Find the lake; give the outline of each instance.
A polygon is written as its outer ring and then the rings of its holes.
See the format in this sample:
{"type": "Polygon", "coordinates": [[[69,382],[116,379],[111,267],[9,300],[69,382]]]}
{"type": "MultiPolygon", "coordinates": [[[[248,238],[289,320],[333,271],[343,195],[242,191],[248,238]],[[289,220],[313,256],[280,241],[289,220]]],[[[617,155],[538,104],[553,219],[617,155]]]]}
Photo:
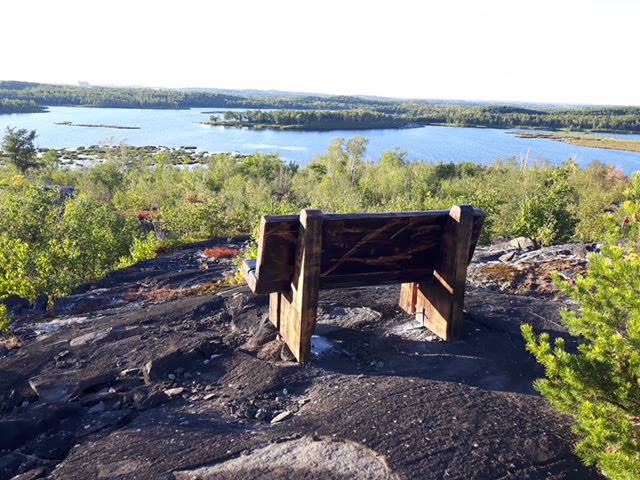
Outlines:
{"type": "MultiPolygon", "coordinates": [[[[305,165],[317,155],[325,152],[334,138],[361,135],[369,138],[368,159],[378,159],[384,151],[399,148],[406,151],[410,160],[453,162],[470,161],[487,165],[498,158],[524,157],[528,154],[530,162],[540,159],[558,164],[572,157],[583,167],[596,160],[622,168],[628,174],[640,169],[640,153],[589,148],[543,139],[526,139],[514,137],[508,130],[475,128],[461,128],[430,126],[412,129],[311,132],[238,129],[203,125],[199,123],[208,119],[210,115],[201,112],[220,109],[159,110],[69,107],[50,107],[50,112],[22,114],[0,115],[0,130],[4,131],[6,125],[37,130],[39,147],[57,148],[70,148],[100,144],[159,145],[173,147],[191,145],[207,152],[278,153],[284,158],[305,165]],[[129,130],[55,125],[60,122],[114,125],[140,127],[140,130],[129,130]]],[[[625,138],[640,139],[640,135],[624,135],[625,138]]]]}

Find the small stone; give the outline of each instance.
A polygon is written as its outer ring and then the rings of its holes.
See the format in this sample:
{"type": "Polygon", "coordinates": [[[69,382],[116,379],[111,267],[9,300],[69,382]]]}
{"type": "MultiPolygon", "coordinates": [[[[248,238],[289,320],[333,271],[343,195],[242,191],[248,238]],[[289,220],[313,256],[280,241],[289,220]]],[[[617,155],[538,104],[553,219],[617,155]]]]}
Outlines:
{"type": "Polygon", "coordinates": [[[167,377],[168,379],[173,381],[174,379],[175,381],[176,375],[172,374],[168,374],[167,377]]]}
{"type": "Polygon", "coordinates": [[[292,415],[293,414],[289,411],[285,410],[273,417],[270,423],[273,424],[280,422],[286,419],[292,415]]]}
{"type": "Polygon", "coordinates": [[[510,251],[504,254],[499,257],[499,260],[503,262],[508,262],[514,259],[516,252],[515,250],[511,251],[510,251]]]}
{"type": "Polygon", "coordinates": [[[217,395],[214,393],[208,393],[210,394],[206,394],[203,398],[203,400],[207,401],[213,399],[211,398],[215,398],[217,395]]]}
{"type": "Polygon", "coordinates": [[[140,403],[139,408],[142,409],[152,408],[160,405],[167,402],[169,400],[169,396],[162,391],[158,391],[153,393],[140,403]]]}
{"type": "Polygon", "coordinates": [[[308,398],[304,398],[302,399],[298,399],[297,402],[300,406],[304,405],[309,402],[309,400],[308,398]]]}
{"type": "Polygon", "coordinates": [[[164,393],[170,397],[176,396],[181,394],[186,390],[182,387],[175,387],[177,388],[173,388],[165,390],[164,389],[164,393]]]}
{"type": "Polygon", "coordinates": [[[536,249],[536,245],[534,241],[527,237],[518,237],[513,239],[509,243],[510,247],[522,250],[532,250],[536,249]]]}
{"type": "Polygon", "coordinates": [[[120,371],[120,375],[122,377],[136,377],[140,375],[141,373],[141,369],[139,368],[131,368],[120,371]]]}
{"type": "Polygon", "coordinates": [[[56,360],[61,360],[68,356],[70,352],[68,351],[70,350],[64,350],[60,352],[53,358],[56,360]]]}

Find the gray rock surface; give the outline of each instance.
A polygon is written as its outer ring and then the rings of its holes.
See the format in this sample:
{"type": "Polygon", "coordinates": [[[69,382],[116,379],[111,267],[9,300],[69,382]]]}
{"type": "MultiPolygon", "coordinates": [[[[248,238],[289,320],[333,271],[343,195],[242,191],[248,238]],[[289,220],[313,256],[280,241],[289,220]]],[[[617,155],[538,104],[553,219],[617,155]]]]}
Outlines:
{"type": "MultiPolygon", "coordinates": [[[[58,308],[17,318],[15,328],[24,345],[0,359],[0,479],[37,471],[51,479],[263,478],[267,479],[358,478],[483,480],[488,479],[596,479],[596,473],[582,466],[571,450],[574,441],[568,419],[559,415],[532,389],[532,381],[543,373],[525,350],[519,327],[525,322],[571,341],[559,323],[558,309],[569,303],[532,290],[474,288],[482,280],[477,270],[467,294],[464,339],[445,344],[398,308],[399,286],[321,291],[316,345],[329,346],[308,365],[296,365],[266,319],[269,298],[252,295],[246,287],[174,297],[169,300],[139,292],[191,290],[221,277],[232,268],[229,261],[212,262],[206,271],[199,268],[201,244],[165,253],[156,259],[119,272],[76,293],[73,303],[84,308],[58,308]],[[103,299],[99,302],[82,300],[83,295],[103,299]],[[287,419],[276,420],[287,411],[287,419]]],[[[498,249],[480,249],[472,270],[482,265],[543,264],[558,260],[583,260],[572,246],[556,250],[519,251],[508,263],[499,261],[498,249]]]]}

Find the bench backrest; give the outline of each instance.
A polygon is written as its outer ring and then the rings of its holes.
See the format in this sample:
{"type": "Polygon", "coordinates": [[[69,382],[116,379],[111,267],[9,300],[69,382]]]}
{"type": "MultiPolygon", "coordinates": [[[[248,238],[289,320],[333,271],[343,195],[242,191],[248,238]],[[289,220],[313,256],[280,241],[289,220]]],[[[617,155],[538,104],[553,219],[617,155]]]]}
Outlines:
{"type": "MultiPolygon", "coordinates": [[[[340,214],[324,214],[322,218],[322,246],[320,276],[320,286],[327,287],[389,284],[419,281],[432,273],[448,252],[446,234],[451,219],[449,210],[435,211],[388,213],[340,214]]],[[[295,215],[262,217],[259,250],[256,266],[256,275],[263,291],[278,291],[288,287],[293,276],[300,225],[299,216],[295,215]]],[[[468,258],[469,262],[479,238],[485,216],[484,210],[474,209],[474,219],[468,258]]]]}

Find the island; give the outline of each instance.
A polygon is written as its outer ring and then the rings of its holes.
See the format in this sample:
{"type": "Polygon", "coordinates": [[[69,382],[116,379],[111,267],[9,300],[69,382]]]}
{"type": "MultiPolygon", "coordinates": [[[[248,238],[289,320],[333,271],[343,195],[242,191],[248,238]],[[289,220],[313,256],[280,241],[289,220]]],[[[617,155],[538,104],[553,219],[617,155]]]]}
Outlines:
{"type": "Polygon", "coordinates": [[[206,124],[216,126],[263,129],[319,131],[338,130],[393,129],[419,127],[421,125],[410,119],[403,116],[389,114],[362,109],[332,111],[322,110],[266,110],[228,111],[223,113],[222,118],[217,115],[212,115],[206,124]]]}

